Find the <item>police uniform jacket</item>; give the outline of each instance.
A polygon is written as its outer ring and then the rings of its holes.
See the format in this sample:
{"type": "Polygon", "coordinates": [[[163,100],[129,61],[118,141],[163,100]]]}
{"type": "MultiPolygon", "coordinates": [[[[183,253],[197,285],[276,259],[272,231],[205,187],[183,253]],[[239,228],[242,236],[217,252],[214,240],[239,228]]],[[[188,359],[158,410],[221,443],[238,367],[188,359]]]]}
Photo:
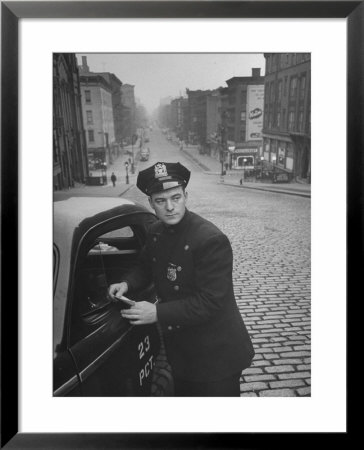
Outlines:
{"type": "Polygon", "coordinates": [[[157,293],[161,300],[157,305],[157,318],[163,332],[167,355],[175,377],[186,380],[200,382],[217,381],[238,373],[250,366],[254,353],[251,341],[236,304],[233,291],[232,272],[233,257],[229,240],[214,224],[187,209],[184,216],[177,225],[167,227],[161,222],[154,223],[150,228],[139,266],[125,278],[131,290],[138,288],[153,277],[157,293]]]}

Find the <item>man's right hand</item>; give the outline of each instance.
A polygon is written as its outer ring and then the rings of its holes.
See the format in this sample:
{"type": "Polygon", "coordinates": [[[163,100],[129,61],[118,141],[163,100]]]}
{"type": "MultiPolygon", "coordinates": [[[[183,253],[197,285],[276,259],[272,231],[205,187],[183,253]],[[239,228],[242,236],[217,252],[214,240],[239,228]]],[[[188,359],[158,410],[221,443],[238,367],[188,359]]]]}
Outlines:
{"type": "Polygon", "coordinates": [[[116,300],[117,300],[117,297],[120,297],[124,295],[128,290],[128,284],[125,282],[120,282],[122,283],[118,283],[110,285],[109,290],[109,295],[116,300]]]}

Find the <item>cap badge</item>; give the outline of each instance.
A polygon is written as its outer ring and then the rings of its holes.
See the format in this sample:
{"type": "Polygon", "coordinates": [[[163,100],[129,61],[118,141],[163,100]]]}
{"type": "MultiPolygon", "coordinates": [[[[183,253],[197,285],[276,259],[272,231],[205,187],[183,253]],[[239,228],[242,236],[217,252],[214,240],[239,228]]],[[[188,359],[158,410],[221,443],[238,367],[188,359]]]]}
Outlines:
{"type": "Polygon", "coordinates": [[[155,174],[155,178],[165,177],[168,176],[167,170],[165,164],[161,163],[159,163],[154,166],[155,174]]]}

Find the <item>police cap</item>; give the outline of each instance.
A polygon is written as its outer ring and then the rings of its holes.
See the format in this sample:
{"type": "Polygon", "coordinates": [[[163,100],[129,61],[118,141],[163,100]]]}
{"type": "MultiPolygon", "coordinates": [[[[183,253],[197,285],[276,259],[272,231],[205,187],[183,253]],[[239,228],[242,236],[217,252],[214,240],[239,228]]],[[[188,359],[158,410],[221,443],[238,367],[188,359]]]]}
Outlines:
{"type": "Polygon", "coordinates": [[[187,186],[190,178],[190,171],[180,163],[175,163],[157,162],[156,164],[146,169],[139,172],[137,180],[137,186],[144,194],[149,195],[179,186],[187,186]]]}

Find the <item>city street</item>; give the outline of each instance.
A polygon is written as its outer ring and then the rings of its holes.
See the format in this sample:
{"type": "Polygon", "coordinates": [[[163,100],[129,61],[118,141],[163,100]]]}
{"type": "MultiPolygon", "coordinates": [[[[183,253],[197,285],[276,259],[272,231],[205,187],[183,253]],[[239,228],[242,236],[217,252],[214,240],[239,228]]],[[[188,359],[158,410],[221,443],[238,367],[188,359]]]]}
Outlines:
{"type": "MultiPolygon", "coordinates": [[[[234,255],[234,284],[237,303],[252,338],[256,354],[252,366],[244,371],[241,381],[241,396],[310,396],[310,364],[310,198],[251,189],[240,189],[220,182],[218,171],[209,174],[175,144],[168,140],[159,129],[150,132],[150,141],[144,145],[150,148],[150,161],[141,162],[135,150],[136,171],[129,176],[130,184],[125,184],[125,162],[129,156],[123,154],[108,170],[108,186],[85,186],[55,193],[55,201],[72,196],[119,196],[136,201],[149,208],[147,198],[135,186],[137,172],[159,161],[181,162],[192,172],[188,190],[188,208],[215,223],[230,238],[234,255]],[[111,170],[116,173],[118,180],[115,189],[110,182],[111,170]]],[[[212,166],[220,167],[218,161],[211,161],[212,166]]]]}

